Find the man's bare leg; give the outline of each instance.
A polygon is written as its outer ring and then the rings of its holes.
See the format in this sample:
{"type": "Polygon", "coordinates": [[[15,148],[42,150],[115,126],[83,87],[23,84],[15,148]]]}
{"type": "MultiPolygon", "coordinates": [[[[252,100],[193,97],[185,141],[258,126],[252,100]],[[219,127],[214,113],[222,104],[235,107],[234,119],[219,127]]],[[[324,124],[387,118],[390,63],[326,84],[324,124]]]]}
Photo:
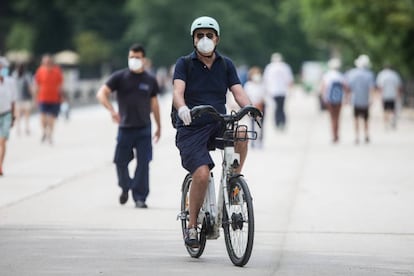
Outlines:
{"type": "Polygon", "coordinates": [[[189,221],[189,228],[197,226],[197,218],[201,207],[202,207],[204,200],[206,191],[208,186],[209,178],[210,171],[208,165],[203,165],[196,169],[192,176],[192,183],[190,189],[189,211],[190,216],[189,221]]]}
{"type": "MultiPolygon", "coordinates": [[[[235,152],[240,154],[240,166],[236,169],[236,173],[241,173],[241,171],[242,169],[247,156],[248,148],[248,140],[240,140],[235,142],[235,152]]],[[[241,127],[236,135],[240,138],[246,138],[247,132],[246,134],[247,129],[241,127]]]]}
{"type": "Polygon", "coordinates": [[[5,155],[6,151],[6,138],[0,137],[0,174],[2,174],[2,168],[5,155]]]}

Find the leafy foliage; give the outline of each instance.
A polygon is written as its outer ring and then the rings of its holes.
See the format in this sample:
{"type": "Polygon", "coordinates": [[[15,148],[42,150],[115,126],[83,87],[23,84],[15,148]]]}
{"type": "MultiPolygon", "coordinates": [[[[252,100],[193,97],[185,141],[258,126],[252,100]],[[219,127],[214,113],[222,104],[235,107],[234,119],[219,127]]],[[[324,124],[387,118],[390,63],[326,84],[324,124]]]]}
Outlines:
{"type": "Polygon", "coordinates": [[[193,49],[192,39],[189,33],[191,22],[198,16],[209,15],[217,19],[221,27],[219,51],[229,56],[239,65],[243,64],[265,66],[273,52],[281,52],[297,73],[303,60],[328,59],[330,55],[341,55],[346,65],[351,65],[356,56],[362,53],[369,54],[377,70],[386,61],[394,64],[407,76],[412,76],[414,49],[412,45],[414,34],[414,2],[410,0],[385,1],[362,0],[257,0],[253,3],[242,0],[223,1],[219,0],[202,1],[198,0],[154,0],[150,1],[134,0],[105,1],[101,0],[14,0],[0,3],[0,27],[5,31],[0,34],[0,52],[18,48],[31,51],[36,57],[46,52],[55,52],[67,49],[75,50],[80,54],[83,65],[99,67],[102,62],[109,62],[114,68],[124,66],[128,47],[135,42],[141,42],[146,47],[148,55],[156,66],[173,64],[179,56],[185,55],[193,49]]]}
{"type": "Polygon", "coordinates": [[[110,56],[110,51],[109,44],[102,39],[98,33],[90,31],[85,31],[87,32],[82,32],[75,36],[75,48],[78,49],[78,52],[83,64],[87,65],[91,65],[96,64],[102,61],[107,61],[110,56]]]}
{"type": "Polygon", "coordinates": [[[385,63],[392,63],[406,75],[412,75],[414,50],[412,46],[414,30],[414,2],[410,0],[384,1],[364,0],[334,1],[320,0],[295,0],[290,3],[300,10],[303,21],[302,27],[313,44],[323,44],[332,50],[341,52],[349,65],[357,55],[363,53],[368,54],[374,62],[374,66],[377,70],[385,63]]]}

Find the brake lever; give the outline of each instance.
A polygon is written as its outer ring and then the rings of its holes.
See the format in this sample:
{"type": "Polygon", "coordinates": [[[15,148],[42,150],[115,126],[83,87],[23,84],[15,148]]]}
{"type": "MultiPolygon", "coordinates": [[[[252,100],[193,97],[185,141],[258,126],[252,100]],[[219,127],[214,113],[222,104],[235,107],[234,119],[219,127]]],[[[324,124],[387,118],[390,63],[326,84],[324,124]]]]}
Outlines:
{"type": "Polygon", "coordinates": [[[256,122],[260,129],[261,127],[262,129],[262,125],[259,119],[258,121],[258,118],[263,118],[263,113],[258,110],[256,111],[258,112],[249,112],[249,116],[253,117],[255,122],[256,122]],[[257,114],[258,113],[260,114],[257,114]]]}
{"type": "Polygon", "coordinates": [[[255,122],[256,122],[260,129],[261,127],[262,129],[262,125],[258,119],[257,118],[259,117],[254,117],[255,122]]]}

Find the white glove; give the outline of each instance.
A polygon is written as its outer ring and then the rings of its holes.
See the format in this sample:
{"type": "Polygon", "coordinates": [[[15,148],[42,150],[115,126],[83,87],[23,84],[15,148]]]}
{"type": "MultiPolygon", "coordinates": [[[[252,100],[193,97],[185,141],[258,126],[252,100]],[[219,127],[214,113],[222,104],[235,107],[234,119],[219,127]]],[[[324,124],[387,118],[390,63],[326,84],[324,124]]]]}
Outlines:
{"type": "Polygon", "coordinates": [[[178,115],[180,119],[184,122],[184,125],[190,125],[191,121],[192,121],[191,116],[190,110],[186,105],[181,107],[178,110],[178,115]]]}

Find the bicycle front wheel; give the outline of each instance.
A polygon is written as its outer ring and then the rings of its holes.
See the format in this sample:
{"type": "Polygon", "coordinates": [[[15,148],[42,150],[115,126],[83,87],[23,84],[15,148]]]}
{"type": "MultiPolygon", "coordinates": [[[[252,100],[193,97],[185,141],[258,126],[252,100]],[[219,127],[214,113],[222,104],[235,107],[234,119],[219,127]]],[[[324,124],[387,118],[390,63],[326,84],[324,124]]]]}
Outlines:
{"type": "MultiPolygon", "coordinates": [[[[189,193],[192,182],[192,178],[189,173],[185,178],[182,187],[181,210],[181,222],[183,238],[184,238],[186,229],[187,229],[189,220],[189,193]]],[[[206,242],[206,230],[205,219],[202,224],[197,225],[197,229],[198,233],[200,248],[192,248],[188,246],[185,246],[190,256],[194,258],[199,258],[202,254],[204,250],[206,242]]]]}
{"type": "Polygon", "coordinates": [[[223,225],[225,241],[228,254],[233,264],[237,266],[244,266],[249,260],[253,248],[254,234],[254,216],[252,198],[246,181],[240,176],[235,178],[231,179],[228,190],[229,194],[229,208],[230,212],[228,214],[227,211],[226,206],[223,206],[223,225]]]}

